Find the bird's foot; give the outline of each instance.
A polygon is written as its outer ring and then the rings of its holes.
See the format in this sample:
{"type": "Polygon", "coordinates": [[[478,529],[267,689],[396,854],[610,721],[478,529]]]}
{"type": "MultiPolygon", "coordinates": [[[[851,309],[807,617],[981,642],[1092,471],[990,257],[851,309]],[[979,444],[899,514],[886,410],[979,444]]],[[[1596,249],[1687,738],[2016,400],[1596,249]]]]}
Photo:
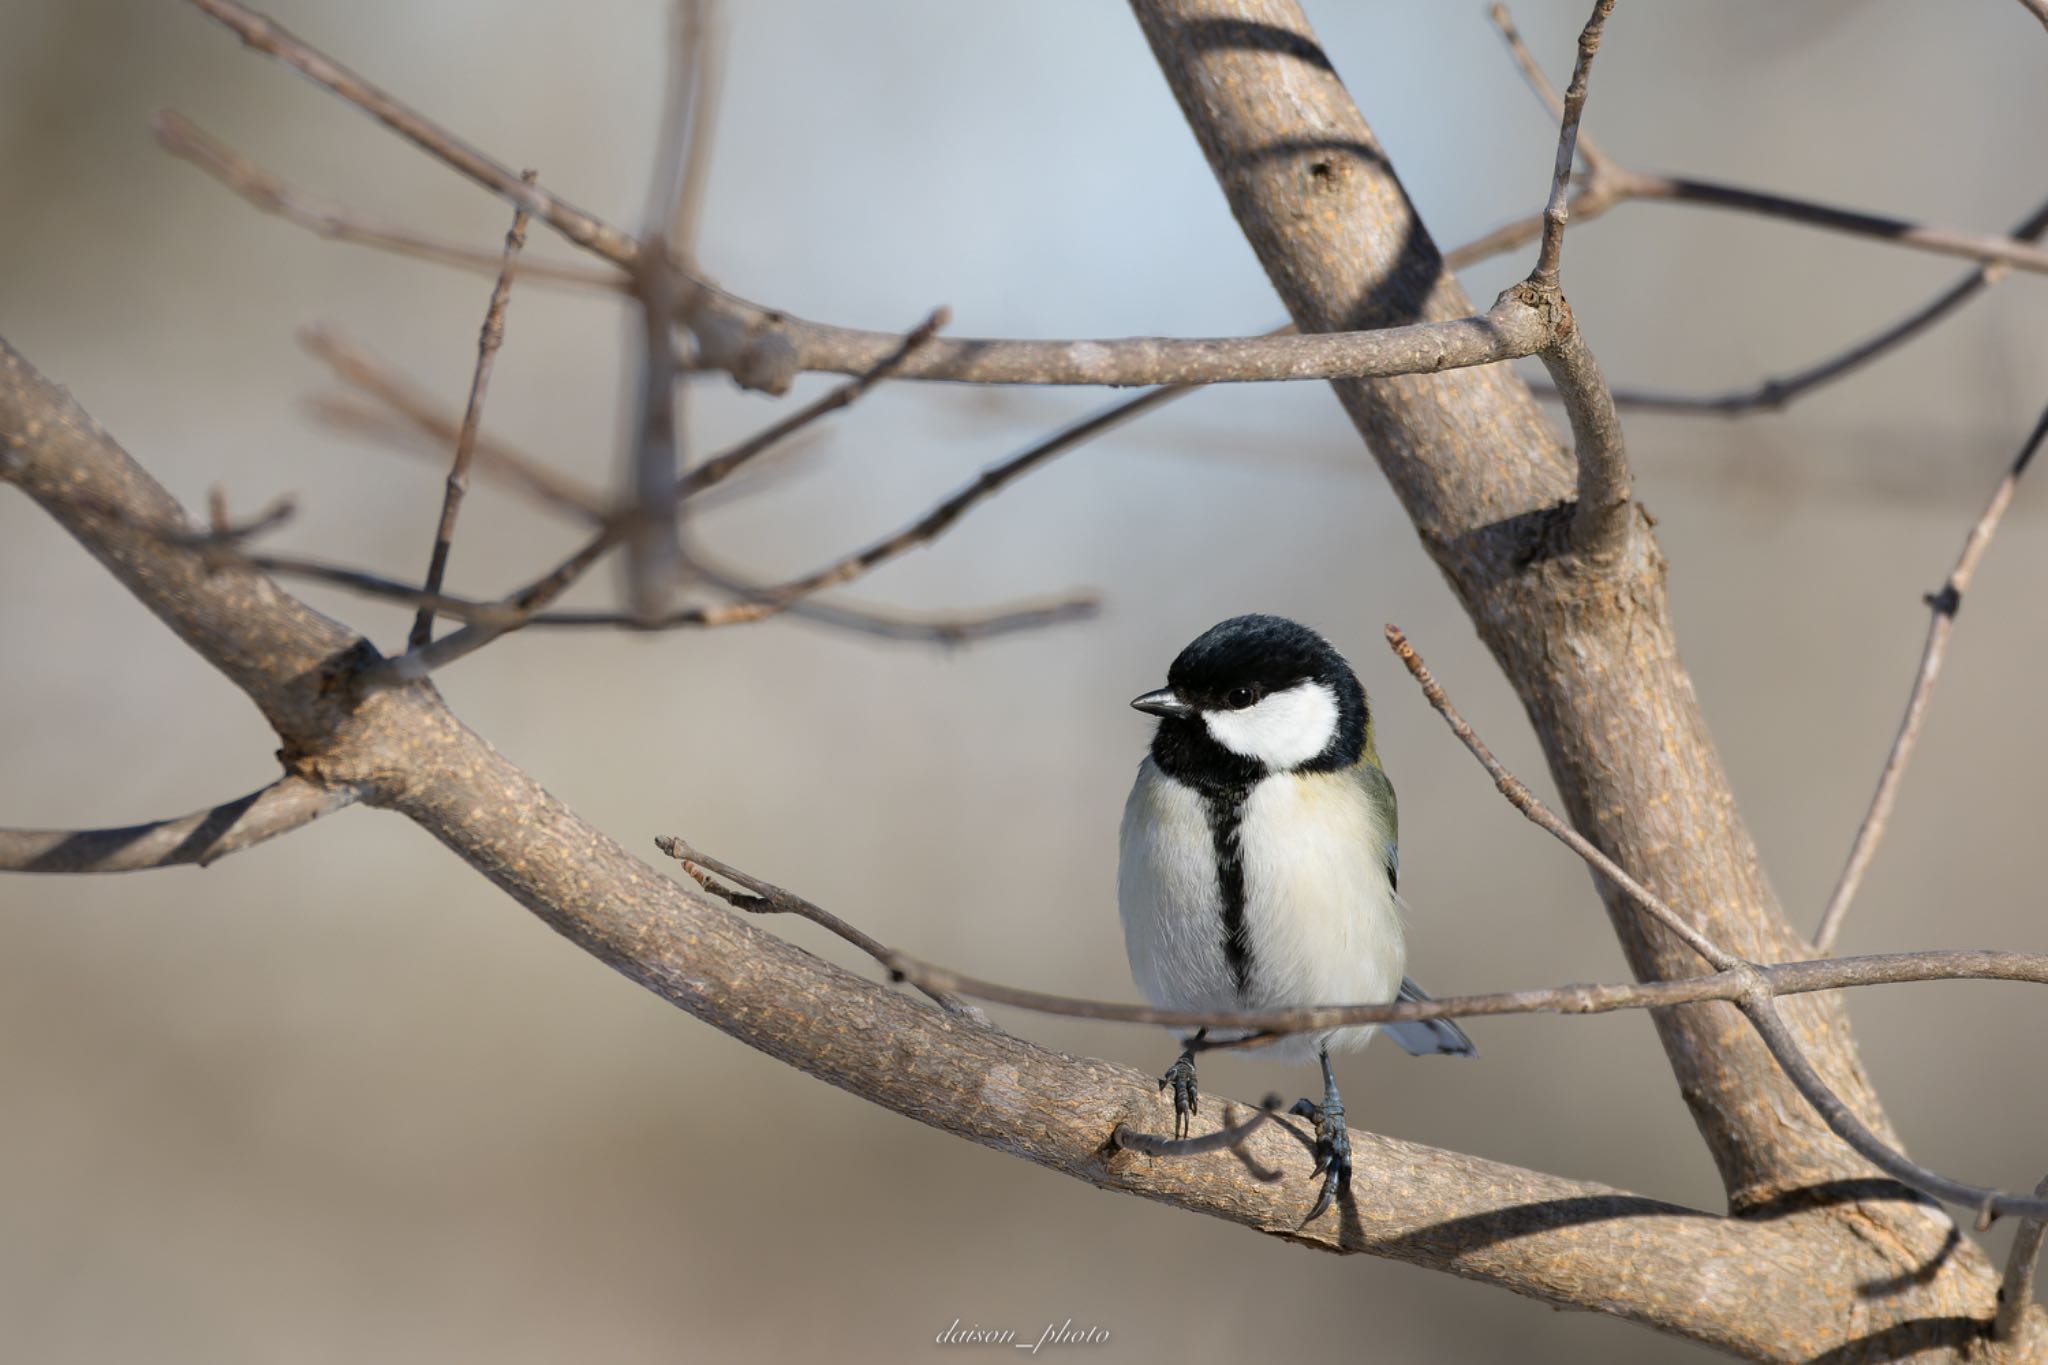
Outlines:
{"type": "Polygon", "coordinates": [[[1176,1139],[1185,1139],[1189,1133],[1191,1121],[1198,1112],[1198,1093],[1194,1053],[1191,1049],[1184,1052],[1161,1078],[1159,1084],[1161,1092],[1172,1089],[1175,1112],[1174,1130],[1176,1139]]]}
{"type": "Polygon", "coordinates": [[[1352,1178],[1352,1156],[1343,1106],[1333,1089],[1321,1104],[1305,1098],[1296,1102],[1290,1113],[1313,1120],[1316,1126],[1315,1163],[1312,1174],[1325,1177],[1317,1199],[1302,1225],[1316,1221],[1337,1199],[1348,1197],[1352,1178]]]}

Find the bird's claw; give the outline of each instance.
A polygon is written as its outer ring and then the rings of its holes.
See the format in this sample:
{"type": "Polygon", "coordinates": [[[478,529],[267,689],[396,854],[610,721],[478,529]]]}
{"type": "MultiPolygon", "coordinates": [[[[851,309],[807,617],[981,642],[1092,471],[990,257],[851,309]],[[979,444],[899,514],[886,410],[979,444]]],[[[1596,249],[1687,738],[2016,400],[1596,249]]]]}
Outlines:
{"type": "Polygon", "coordinates": [[[1343,1106],[1335,1100],[1320,1104],[1305,1098],[1297,1101],[1290,1111],[1294,1115],[1310,1119],[1316,1126],[1315,1163],[1311,1175],[1322,1175],[1324,1180],[1315,1203],[1303,1222],[1303,1226],[1313,1222],[1329,1209],[1336,1200],[1349,1197],[1352,1175],[1352,1156],[1343,1106]]]}
{"type": "Polygon", "coordinates": [[[1170,1087],[1173,1094],[1175,1113],[1175,1139],[1188,1138],[1192,1119],[1198,1112],[1198,1094],[1195,1061],[1193,1051],[1184,1051],[1173,1065],[1160,1079],[1159,1086],[1162,1093],[1170,1087]]]}

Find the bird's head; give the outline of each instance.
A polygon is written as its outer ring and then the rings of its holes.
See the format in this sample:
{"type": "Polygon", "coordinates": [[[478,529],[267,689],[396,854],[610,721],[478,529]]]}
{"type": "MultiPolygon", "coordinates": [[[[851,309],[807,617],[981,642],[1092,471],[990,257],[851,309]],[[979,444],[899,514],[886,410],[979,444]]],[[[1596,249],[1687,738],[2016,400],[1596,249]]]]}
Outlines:
{"type": "Polygon", "coordinates": [[[1344,657],[1315,631],[1283,617],[1247,614],[1218,623],[1187,646],[1169,667],[1166,687],[1133,699],[1132,706],[1161,718],[1152,753],[1162,768],[1186,780],[1202,783],[1243,783],[1274,772],[1332,770],[1357,764],[1370,745],[1369,714],[1365,692],[1344,657]]]}

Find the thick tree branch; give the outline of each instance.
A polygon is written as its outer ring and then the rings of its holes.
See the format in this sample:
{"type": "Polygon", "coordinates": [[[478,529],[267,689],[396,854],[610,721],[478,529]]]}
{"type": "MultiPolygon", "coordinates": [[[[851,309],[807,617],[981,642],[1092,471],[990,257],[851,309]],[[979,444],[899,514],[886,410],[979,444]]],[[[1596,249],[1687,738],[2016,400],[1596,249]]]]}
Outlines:
{"type": "Polygon", "coordinates": [[[90,830],[50,830],[0,829],[0,870],[47,873],[97,873],[126,872],[190,864],[203,867],[225,856],[302,827],[324,815],[356,803],[361,794],[356,788],[324,785],[287,776],[250,795],[181,817],[131,827],[90,830]]]}

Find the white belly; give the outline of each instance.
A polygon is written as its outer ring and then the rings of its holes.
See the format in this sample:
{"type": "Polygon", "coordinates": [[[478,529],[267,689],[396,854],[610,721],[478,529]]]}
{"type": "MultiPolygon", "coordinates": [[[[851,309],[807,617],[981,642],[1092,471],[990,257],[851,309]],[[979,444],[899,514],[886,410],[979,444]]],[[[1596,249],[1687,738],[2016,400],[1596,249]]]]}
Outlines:
{"type": "MultiPolygon", "coordinates": [[[[1248,977],[1240,992],[1224,952],[1222,907],[1209,828],[1202,800],[1193,790],[1163,777],[1147,758],[1124,813],[1118,898],[1134,979],[1147,998],[1164,1008],[1219,1009],[1391,1001],[1396,995],[1404,972],[1406,944],[1384,862],[1385,830],[1362,791],[1342,775],[1272,775],[1255,786],[1246,801],[1238,842],[1244,872],[1245,916],[1250,949],[1248,977]]],[[[1363,1046],[1374,1030],[1365,1027],[1291,1038],[1263,1051],[1280,1060],[1310,1059],[1325,1042],[1336,1048],[1363,1046]]]]}

